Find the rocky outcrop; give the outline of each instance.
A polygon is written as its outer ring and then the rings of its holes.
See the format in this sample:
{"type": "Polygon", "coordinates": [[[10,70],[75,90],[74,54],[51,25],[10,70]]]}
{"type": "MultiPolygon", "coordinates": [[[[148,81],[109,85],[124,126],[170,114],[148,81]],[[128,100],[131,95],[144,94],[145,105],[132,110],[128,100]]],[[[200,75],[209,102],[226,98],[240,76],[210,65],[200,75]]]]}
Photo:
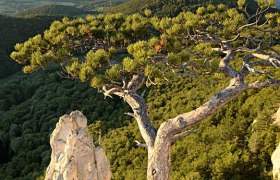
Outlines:
{"type": "Polygon", "coordinates": [[[273,178],[279,180],[280,180],[280,144],[273,153],[271,157],[271,159],[273,166],[273,178]]]}
{"type": "Polygon", "coordinates": [[[273,120],[273,124],[279,126],[280,128],[280,107],[278,110],[272,117],[274,121],[273,120]]]}
{"type": "Polygon", "coordinates": [[[87,129],[87,119],[82,113],[78,111],[73,111],[70,115],[66,115],[62,116],[57,124],[55,129],[52,134],[50,142],[52,150],[51,161],[46,173],[45,180],[107,180],[111,179],[111,173],[109,161],[104,151],[101,147],[94,147],[93,140],[92,138],[88,136],[87,129]]]}
{"type": "MultiPolygon", "coordinates": [[[[273,166],[273,178],[279,180],[280,180],[280,144],[273,153],[271,157],[271,159],[273,166]]],[[[273,115],[274,122],[272,123],[279,126],[280,124],[280,108],[279,108],[276,114],[273,115]]]]}

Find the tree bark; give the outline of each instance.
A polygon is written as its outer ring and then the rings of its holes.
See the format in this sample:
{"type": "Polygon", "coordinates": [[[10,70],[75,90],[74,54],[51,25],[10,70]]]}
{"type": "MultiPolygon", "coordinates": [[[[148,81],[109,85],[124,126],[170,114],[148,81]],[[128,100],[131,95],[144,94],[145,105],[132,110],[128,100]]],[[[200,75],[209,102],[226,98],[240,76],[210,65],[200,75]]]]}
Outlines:
{"type": "Polygon", "coordinates": [[[170,156],[171,144],[171,139],[165,139],[163,136],[160,141],[161,142],[156,142],[155,147],[151,149],[148,149],[148,155],[149,153],[148,159],[147,178],[149,180],[169,180],[170,178],[170,174],[171,160],[170,156]]]}
{"type": "MultiPolygon", "coordinates": [[[[145,146],[148,150],[148,157],[147,180],[170,180],[171,154],[171,145],[179,138],[184,137],[194,131],[192,130],[184,131],[187,129],[205,120],[209,117],[214,114],[222,107],[237,97],[241,93],[249,89],[259,89],[270,86],[277,86],[280,84],[280,80],[270,80],[270,81],[250,83],[252,84],[246,84],[242,81],[237,81],[234,83],[230,83],[230,85],[214,95],[205,103],[196,109],[192,111],[185,113],[179,115],[162,123],[157,132],[149,118],[145,101],[143,97],[134,92],[124,91],[119,88],[113,88],[108,90],[103,88],[105,96],[109,96],[113,94],[123,97],[125,101],[129,104],[133,111],[133,113],[127,113],[135,118],[142,136],[145,142],[145,146]]],[[[235,77],[231,79],[240,79],[235,77]]]]}
{"type": "Polygon", "coordinates": [[[150,119],[148,115],[147,110],[146,104],[144,98],[139,95],[135,93],[131,94],[126,94],[125,93],[124,98],[130,106],[132,108],[134,115],[133,115],[136,120],[137,123],[141,134],[144,140],[149,148],[153,148],[154,147],[154,143],[156,136],[156,130],[150,121],[150,119]]]}
{"type": "Polygon", "coordinates": [[[269,81],[260,83],[244,84],[239,85],[235,86],[231,85],[222,90],[214,95],[211,99],[201,106],[194,110],[187,113],[182,114],[172,119],[170,119],[161,124],[160,128],[158,129],[153,148],[148,146],[148,151],[149,157],[148,157],[147,180],[170,180],[170,172],[171,162],[170,158],[171,152],[171,146],[175,139],[183,134],[188,135],[188,132],[181,132],[185,129],[195,125],[205,120],[209,117],[214,114],[223,106],[237,97],[241,93],[249,89],[257,89],[280,84],[280,81],[276,80],[277,81],[269,81]]]}

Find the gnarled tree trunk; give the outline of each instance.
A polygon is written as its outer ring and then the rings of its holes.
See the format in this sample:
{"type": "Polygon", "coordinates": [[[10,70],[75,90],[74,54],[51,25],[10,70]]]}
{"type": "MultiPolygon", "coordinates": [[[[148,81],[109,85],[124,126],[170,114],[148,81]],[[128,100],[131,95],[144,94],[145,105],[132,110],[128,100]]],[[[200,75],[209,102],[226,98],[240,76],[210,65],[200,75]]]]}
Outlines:
{"type": "Polygon", "coordinates": [[[201,122],[217,112],[221,107],[225,105],[246,90],[253,88],[262,88],[267,86],[271,86],[279,84],[279,81],[272,81],[264,83],[243,84],[243,83],[235,85],[236,84],[231,84],[227,87],[214,95],[211,99],[201,106],[194,110],[187,113],[182,114],[172,119],[170,119],[161,124],[161,125],[157,132],[153,147],[148,147],[148,151],[149,157],[148,157],[147,180],[170,180],[171,154],[171,147],[172,143],[178,139],[187,135],[193,132],[192,130],[184,131],[184,129],[188,128],[201,122]]]}
{"type": "Polygon", "coordinates": [[[155,145],[155,148],[154,148],[149,151],[152,151],[150,156],[148,158],[147,179],[152,180],[169,180],[170,176],[171,159],[170,158],[171,141],[167,140],[163,142],[161,142],[155,145]]]}
{"type": "Polygon", "coordinates": [[[141,147],[146,147],[148,150],[148,157],[147,180],[170,180],[170,172],[171,162],[170,158],[171,154],[171,145],[178,139],[184,137],[193,132],[193,130],[185,130],[203,121],[218,111],[222,107],[237,97],[241,93],[249,89],[259,89],[270,86],[277,86],[280,84],[280,80],[271,80],[263,82],[258,82],[247,84],[244,82],[244,78],[242,74],[248,74],[248,72],[245,68],[241,70],[242,73],[236,71],[228,65],[228,61],[232,58],[232,53],[228,52],[227,56],[223,60],[221,67],[221,70],[228,74],[232,78],[228,86],[212,96],[208,101],[196,109],[192,111],[185,113],[179,115],[162,123],[157,132],[150,120],[147,110],[146,103],[143,97],[137,94],[136,91],[143,81],[142,76],[135,76],[128,86],[128,90],[124,90],[123,88],[117,88],[115,87],[107,90],[107,87],[103,88],[105,96],[109,96],[112,94],[122,97],[128,103],[132,109],[133,113],[126,113],[135,118],[142,136],[146,144],[137,144],[141,147]]]}

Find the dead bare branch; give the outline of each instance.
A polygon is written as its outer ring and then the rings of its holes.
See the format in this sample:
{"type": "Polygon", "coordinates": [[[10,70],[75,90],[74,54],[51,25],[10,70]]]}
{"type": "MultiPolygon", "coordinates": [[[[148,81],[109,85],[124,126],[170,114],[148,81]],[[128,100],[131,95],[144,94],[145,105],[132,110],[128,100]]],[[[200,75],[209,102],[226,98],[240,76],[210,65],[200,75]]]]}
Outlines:
{"type": "Polygon", "coordinates": [[[234,52],[236,51],[228,50],[226,51],[226,55],[220,62],[219,67],[219,71],[223,72],[227,75],[233,79],[235,79],[236,82],[234,83],[243,83],[243,81],[242,77],[239,72],[232,68],[229,64],[229,62],[233,59],[234,59],[236,53],[234,52]],[[238,82],[239,81],[241,82],[238,82]]]}
{"type": "Polygon", "coordinates": [[[106,99],[106,97],[108,97],[112,98],[112,95],[117,93],[118,91],[120,93],[124,91],[122,89],[118,87],[114,87],[110,88],[107,90],[108,86],[107,88],[106,85],[102,87],[103,93],[106,99]]]}
{"type": "Polygon", "coordinates": [[[133,117],[134,119],[135,117],[134,113],[127,112],[123,114],[133,117]]]}
{"type": "Polygon", "coordinates": [[[147,148],[148,147],[147,144],[140,143],[138,140],[133,141],[136,143],[136,146],[144,148],[147,148]]]}
{"type": "Polygon", "coordinates": [[[197,131],[193,129],[186,131],[180,133],[173,136],[172,141],[173,143],[180,139],[185,137],[197,131]]]}

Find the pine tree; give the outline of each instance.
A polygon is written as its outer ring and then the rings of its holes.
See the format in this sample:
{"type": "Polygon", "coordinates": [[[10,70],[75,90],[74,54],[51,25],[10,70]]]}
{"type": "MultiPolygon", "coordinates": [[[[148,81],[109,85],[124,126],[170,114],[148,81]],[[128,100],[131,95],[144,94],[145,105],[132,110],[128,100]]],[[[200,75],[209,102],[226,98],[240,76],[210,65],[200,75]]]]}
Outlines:
{"type": "MultiPolygon", "coordinates": [[[[127,114],[135,118],[145,143],[140,145],[148,148],[148,158],[147,179],[169,179],[170,163],[170,148],[177,140],[188,135],[194,131],[190,128],[214,114],[222,107],[233,100],[241,93],[250,89],[259,89],[271,86],[280,86],[279,73],[276,68],[280,66],[279,41],[280,26],[279,21],[280,13],[267,13],[268,9],[275,4],[270,1],[258,1],[260,8],[253,16],[234,8],[229,8],[224,5],[209,5],[199,9],[195,12],[183,12],[173,18],[144,17],[139,14],[132,15],[125,18],[121,15],[108,15],[92,16],[85,19],[78,19],[70,20],[65,18],[61,21],[55,21],[43,36],[38,35],[21,44],[16,45],[16,51],[11,54],[12,58],[18,62],[25,65],[24,72],[29,73],[45,67],[50,64],[60,62],[66,69],[65,75],[78,79],[91,82],[91,86],[104,93],[105,97],[119,96],[129,104],[133,112],[127,114]],[[218,63],[218,71],[224,73],[229,81],[229,85],[213,95],[207,102],[195,109],[164,121],[157,130],[150,120],[145,99],[140,95],[140,91],[145,85],[150,86],[164,83],[179,76],[192,76],[210,74],[215,71],[218,63]],[[118,61],[117,56],[124,51],[128,55],[118,61]],[[258,75],[257,81],[248,74],[258,75]]],[[[232,160],[236,160],[236,155],[228,154],[232,160]]],[[[241,10],[244,5],[243,1],[238,1],[241,10]]],[[[215,167],[219,172],[220,163],[215,167]]],[[[229,163],[225,159],[224,163],[229,163]]]]}

